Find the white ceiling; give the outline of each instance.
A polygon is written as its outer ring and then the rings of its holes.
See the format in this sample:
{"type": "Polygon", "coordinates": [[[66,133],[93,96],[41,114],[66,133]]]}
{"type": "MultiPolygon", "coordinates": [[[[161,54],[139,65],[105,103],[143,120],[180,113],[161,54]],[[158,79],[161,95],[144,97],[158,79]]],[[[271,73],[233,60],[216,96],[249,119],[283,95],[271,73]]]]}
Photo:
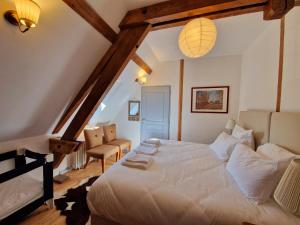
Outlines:
{"type": "MultiPolygon", "coordinates": [[[[217,41],[215,46],[213,50],[207,55],[204,57],[213,57],[231,55],[241,55],[251,44],[268,26],[271,22],[264,21],[262,17],[262,13],[256,13],[244,15],[215,20],[218,32],[217,41]]],[[[148,44],[159,61],[167,61],[178,60],[186,57],[181,53],[178,47],[178,37],[182,27],[176,27],[152,32],[147,36],[146,40],[148,44]]]]}

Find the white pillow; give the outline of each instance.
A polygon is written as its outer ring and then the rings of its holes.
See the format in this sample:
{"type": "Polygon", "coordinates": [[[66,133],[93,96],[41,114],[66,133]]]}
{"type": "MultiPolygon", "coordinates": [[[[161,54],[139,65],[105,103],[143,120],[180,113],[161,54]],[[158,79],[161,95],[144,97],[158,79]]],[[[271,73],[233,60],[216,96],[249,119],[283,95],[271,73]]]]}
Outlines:
{"type": "Polygon", "coordinates": [[[240,143],[241,141],[224,132],[222,132],[217,138],[210,146],[210,147],[216,154],[219,159],[225,162],[228,161],[236,144],[240,143]]]}
{"type": "Polygon", "coordinates": [[[280,178],[278,175],[278,166],[276,161],[264,159],[257,153],[250,148],[250,147],[243,144],[238,144],[235,148],[226,167],[228,171],[231,175],[239,187],[242,193],[249,199],[253,200],[257,203],[262,203],[269,199],[269,198],[275,189],[278,182],[280,178]]]}
{"type": "Polygon", "coordinates": [[[238,125],[235,125],[234,129],[232,133],[232,136],[236,138],[240,139],[244,142],[242,143],[245,144],[252,148],[253,149],[255,149],[255,143],[253,134],[253,130],[246,130],[242,127],[238,125]]]}
{"type": "Polygon", "coordinates": [[[280,175],[284,175],[283,174],[287,168],[291,161],[297,157],[298,156],[294,154],[285,149],[274,144],[269,143],[258,147],[257,152],[259,154],[263,157],[267,159],[269,159],[278,162],[279,171],[280,175]]]}

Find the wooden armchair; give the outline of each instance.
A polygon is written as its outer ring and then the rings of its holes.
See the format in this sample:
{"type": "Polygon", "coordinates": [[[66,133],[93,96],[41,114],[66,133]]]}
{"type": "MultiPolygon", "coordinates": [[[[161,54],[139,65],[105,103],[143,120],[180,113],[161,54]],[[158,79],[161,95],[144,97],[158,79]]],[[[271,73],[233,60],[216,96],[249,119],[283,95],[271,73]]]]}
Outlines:
{"type": "Polygon", "coordinates": [[[121,159],[121,155],[124,150],[126,150],[130,151],[131,149],[131,141],[126,139],[118,139],[116,133],[116,124],[112,124],[103,127],[104,135],[104,140],[105,144],[119,147],[119,156],[121,159]]]}
{"type": "Polygon", "coordinates": [[[86,154],[87,156],[86,163],[84,167],[85,169],[89,162],[90,158],[91,157],[102,160],[101,161],[102,166],[102,170],[103,174],[105,170],[105,160],[115,154],[116,156],[116,161],[118,160],[119,156],[119,148],[120,147],[111,145],[103,144],[103,129],[102,127],[100,128],[92,129],[88,129],[84,130],[84,134],[86,142],[86,148],[87,146],[86,154]]]}

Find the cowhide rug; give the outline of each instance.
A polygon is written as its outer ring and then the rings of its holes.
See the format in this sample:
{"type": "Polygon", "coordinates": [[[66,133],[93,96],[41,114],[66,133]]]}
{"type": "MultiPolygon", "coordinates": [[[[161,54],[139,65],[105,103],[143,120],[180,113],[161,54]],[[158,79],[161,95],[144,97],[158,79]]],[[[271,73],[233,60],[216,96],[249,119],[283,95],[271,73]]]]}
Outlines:
{"type": "Polygon", "coordinates": [[[90,187],[98,177],[92,177],[85,180],[83,180],[79,186],[74,188],[69,189],[64,195],[56,197],[54,201],[57,210],[61,211],[61,215],[67,216],[66,217],[66,223],[69,225],[86,225],[90,224],[90,213],[89,209],[87,205],[86,198],[90,187]]]}

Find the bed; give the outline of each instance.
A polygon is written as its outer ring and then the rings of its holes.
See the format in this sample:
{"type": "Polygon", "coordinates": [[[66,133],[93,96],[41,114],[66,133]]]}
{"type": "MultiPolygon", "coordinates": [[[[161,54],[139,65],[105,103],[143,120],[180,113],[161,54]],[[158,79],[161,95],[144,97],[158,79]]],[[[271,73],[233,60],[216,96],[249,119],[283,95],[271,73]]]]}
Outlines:
{"type": "Polygon", "coordinates": [[[1,169],[0,178],[0,225],[15,224],[23,218],[45,203],[52,207],[53,189],[53,174],[52,163],[53,159],[52,155],[45,155],[26,150],[21,154],[16,150],[0,154],[0,160],[5,166],[5,170],[1,169]],[[39,172],[41,169],[43,176],[42,180],[35,178],[32,172],[39,172]],[[9,161],[14,161],[14,165],[13,168],[9,168],[8,163],[12,163],[9,161]]]}
{"type": "MultiPolygon", "coordinates": [[[[272,199],[262,205],[258,205],[244,197],[230,175],[225,169],[226,163],[219,161],[207,145],[173,141],[164,141],[158,152],[154,157],[154,164],[146,171],[127,168],[118,163],[114,165],[95,182],[89,191],[87,201],[92,214],[92,225],[105,224],[139,225],[143,224],[148,225],[181,225],[185,224],[192,225],[208,225],[212,224],[229,225],[241,225],[243,221],[264,225],[300,224],[300,219],[280,209],[272,199]]],[[[263,144],[271,140],[275,144],[281,145],[299,154],[299,141],[292,139],[288,133],[300,132],[300,126],[293,125],[300,120],[300,114],[276,114],[268,112],[241,112],[239,122],[243,126],[255,130],[256,143],[263,144]],[[285,130],[285,123],[288,130],[285,130]]]]}

